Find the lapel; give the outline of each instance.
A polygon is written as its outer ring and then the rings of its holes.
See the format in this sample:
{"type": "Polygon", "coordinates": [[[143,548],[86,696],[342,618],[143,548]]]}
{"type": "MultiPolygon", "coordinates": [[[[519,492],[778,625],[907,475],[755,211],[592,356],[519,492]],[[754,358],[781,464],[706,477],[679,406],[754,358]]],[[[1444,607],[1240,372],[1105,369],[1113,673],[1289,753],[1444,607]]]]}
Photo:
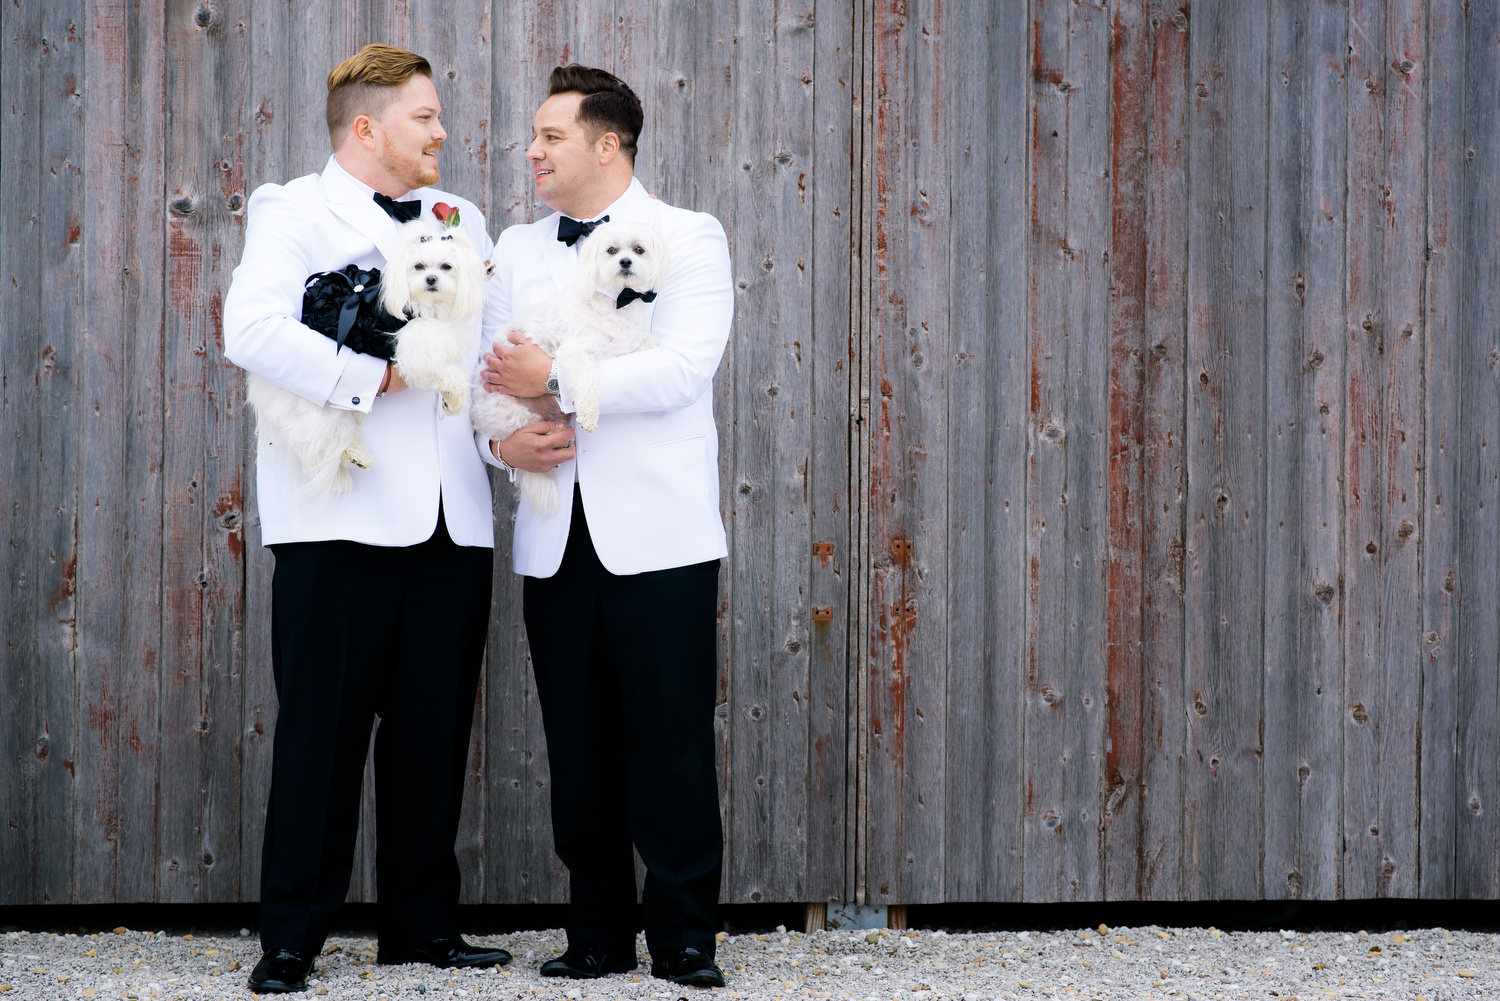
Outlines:
{"type": "Polygon", "coordinates": [[[567,289],[572,286],[576,279],[578,260],[578,254],[575,249],[564,244],[556,238],[558,226],[563,213],[557,212],[540,227],[544,240],[542,255],[548,270],[559,291],[567,289]]]}
{"type": "MultiPolygon", "coordinates": [[[[397,227],[389,215],[376,204],[371,197],[351,181],[333,157],[320,177],[330,210],[373,242],[387,261],[395,257],[397,227]]],[[[424,196],[424,210],[427,208],[424,196]]]]}

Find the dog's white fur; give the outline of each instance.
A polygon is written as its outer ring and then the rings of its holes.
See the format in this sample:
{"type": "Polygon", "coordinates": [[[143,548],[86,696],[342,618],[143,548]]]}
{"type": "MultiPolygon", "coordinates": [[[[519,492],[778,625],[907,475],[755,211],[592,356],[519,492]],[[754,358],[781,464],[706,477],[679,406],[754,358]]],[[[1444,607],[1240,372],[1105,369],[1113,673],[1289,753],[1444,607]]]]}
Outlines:
{"type": "MultiPolygon", "coordinates": [[[[656,346],[649,333],[648,307],[638,299],[617,310],[615,297],[627,286],[638,292],[660,291],[667,280],[669,262],[666,247],[651,225],[620,220],[600,225],[587,239],[580,251],[576,286],[516,317],[500,337],[520,330],[556,360],[560,380],[574,399],[578,426],[592,432],[599,422],[598,360],[656,346]]],[[[501,393],[486,392],[481,384],[475,384],[471,417],[474,427],[492,440],[501,441],[526,425],[543,418],[532,411],[525,402],[501,393]]],[[[557,489],[550,475],[517,470],[515,482],[536,511],[544,517],[556,511],[557,489]]]]}
{"type": "MultiPolygon", "coordinates": [[[[474,346],[473,320],[483,308],[487,270],[468,238],[458,230],[441,230],[423,219],[405,223],[400,231],[401,248],[382,274],[382,303],[391,314],[412,317],[396,334],[395,365],[408,387],[438,391],[447,414],[461,413],[468,404],[469,376],[462,366],[467,351],[474,346]]],[[[321,406],[252,373],[248,377],[248,398],[256,412],[259,432],[265,443],[282,449],[301,465],[310,495],[324,496],[353,488],[352,468],[370,468],[374,462],[362,436],[363,413],[321,406]]]]}

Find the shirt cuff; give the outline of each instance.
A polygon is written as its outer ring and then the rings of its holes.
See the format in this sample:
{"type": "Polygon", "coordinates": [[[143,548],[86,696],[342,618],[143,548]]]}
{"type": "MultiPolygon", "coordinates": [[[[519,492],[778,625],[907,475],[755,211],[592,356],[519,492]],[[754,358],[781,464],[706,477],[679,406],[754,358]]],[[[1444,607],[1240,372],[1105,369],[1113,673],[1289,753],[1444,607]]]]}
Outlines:
{"type": "Polygon", "coordinates": [[[559,392],[556,397],[560,411],[565,414],[571,414],[576,413],[577,408],[575,403],[571,397],[565,384],[561,373],[559,370],[558,379],[559,392]]]}
{"type": "Polygon", "coordinates": [[[384,380],[387,366],[387,361],[370,355],[349,351],[349,357],[328,401],[328,406],[335,409],[356,411],[368,414],[384,380]]]}

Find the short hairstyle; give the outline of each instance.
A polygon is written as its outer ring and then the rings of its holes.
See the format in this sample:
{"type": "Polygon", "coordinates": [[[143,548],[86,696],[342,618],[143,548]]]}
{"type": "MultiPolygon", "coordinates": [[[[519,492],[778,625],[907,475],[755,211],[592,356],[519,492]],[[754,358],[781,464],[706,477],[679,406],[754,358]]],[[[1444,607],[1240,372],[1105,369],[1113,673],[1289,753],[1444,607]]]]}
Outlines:
{"type": "Polygon", "coordinates": [[[343,61],[330,71],[327,78],[326,122],[332,144],[337,148],[353,120],[361,115],[377,119],[390,103],[396,90],[418,73],[431,78],[433,70],[426,59],[406,50],[386,45],[373,43],[365,46],[355,55],[343,61]]]}
{"type": "Polygon", "coordinates": [[[590,130],[591,141],[597,141],[598,136],[611,131],[617,135],[621,150],[628,154],[633,165],[637,152],[637,142],[643,127],[644,118],[641,102],[628,85],[605,70],[575,64],[555,68],[550,76],[549,96],[564,93],[579,93],[584,95],[576,119],[590,130]]]}

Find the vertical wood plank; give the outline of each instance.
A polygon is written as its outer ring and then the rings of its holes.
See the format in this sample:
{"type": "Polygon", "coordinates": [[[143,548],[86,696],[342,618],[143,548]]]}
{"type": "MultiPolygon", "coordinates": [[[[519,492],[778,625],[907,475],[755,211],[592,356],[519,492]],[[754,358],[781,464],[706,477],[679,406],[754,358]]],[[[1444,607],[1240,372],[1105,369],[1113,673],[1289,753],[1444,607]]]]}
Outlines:
{"type": "Polygon", "coordinates": [[[1420,447],[1420,358],[1418,336],[1424,245],[1423,127],[1424,9],[1420,2],[1371,3],[1355,0],[1349,6],[1349,131],[1347,273],[1348,366],[1345,423],[1345,501],[1346,687],[1343,892],[1350,897],[1410,896],[1416,893],[1419,604],[1411,599],[1416,590],[1420,447]]]}
{"type": "Polygon", "coordinates": [[[1188,470],[1185,671],[1190,695],[1184,837],[1187,860],[1184,893],[1191,898],[1246,899],[1259,897],[1263,830],[1261,810],[1262,643],[1264,522],[1265,336],[1264,289],[1267,164],[1267,14],[1255,5],[1207,5],[1194,9],[1191,71],[1196,97],[1189,115],[1191,191],[1189,195],[1187,452],[1188,470]]]}
{"type": "Polygon", "coordinates": [[[41,903],[33,880],[38,831],[36,805],[39,704],[37,625],[41,600],[32,562],[40,543],[36,488],[39,458],[40,310],[44,282],[35,265],[40,260],[39,221],[42,178],[43,85],[37,69],[44,59],[40,5],[0,7],[0,32],[8,55],[0,64],[5,101],[0,113],[0,143],[6,152],[0,162],[0,273],[7,308],[0,312],[0,409],[5,431],[0,436],[0,472],[4,503],[0,508],[7,544],[0,548],[0,571],[4,576],[4,649],[0,651],[0,739],[10,780],[0,785],[0,809],[5,813],[0,831],[0,878],[6,904],[41,903]]]}
{"type": "Polygon", "coordinates": [[[1328,899],[1340,893],[1343,659],[1341,569],[1342,469],[1345,132],[1336,126],[1345,120],[1346,25],[1342,5],[1319,3],[1303,11],[1289,7],[1272,11],[1267,279],[1267,370],[1265,616],[1265,814],[1264,891],[1268,897],[1328,899]]]}
{"type": "Polygon", "coordinates": [[[1462,524],[1468,506],[1462,501],[1465,430],[1461,424],[1461,390],[1465,355],[1461,328],[1466,160],[1464,153],[1465,14],[1451,3],[1429,6],[1427,61],[1427,229],[1425,241],[1428,254],[1423,331],[1425,411],[1421,603],[1424,647],[1422,678],[1420,849],[1420,896],[1444,899],[1458,895],[1455,840],[1466,806],[1460,802],[1457,768],[1461,607],[1457,594],[1462,524]]]}
{"type": "Polygon", "coordinates": [[[1186,336],[1187,193],[1190,21],[1185,7],[1155,1],[1151,8],[1151,97],[1148,147],[1145,318],[1147,352],[1144,377],[1143,542],[1141,656],[1142,661],[1140,839],[1137,847],[1139,892],[1143,899],[1178,899],[1182,894],[1183,773],[1185,744],[1183,653],[1183,565],[1186,493],[1184,376],[1186,336]]]}
{"type": "Polygon", "coordinates": [[[872,378],[881,396],[870,489],[870,558],[875,564],[871,586],[869,849],[871,901],[878,904],[918,903],[941,899],[943,884],[947,630],[948,463],[947,360],[950,356],[947,278],[951,240],[951,210],[947,152],[951,125],[941,99],[947,66],[947,25],[942,4],[922,2],[872,11],[875,40],[875,270],[871,317],[872,378]]]}
{"type": "Polygon", "coordinates": [[[955,402],[946,448],[950,457],[948,650],[944,898],[950,900],[1020,899],[1022,889],[1021,829],[1023,708],[1025,699],[1026,491],[1027,421],[1023,406],[1028,388],[1027,254],[1009,249],[1025,247],[1029,223],[1020,207],[1026,200],[1027,130],[1030,84],[1026,33],[1004,29],[1025,19],[1025,4],[971,5],[960,9],[949,30],[951,52],[946,82],[954,130],[948,169],[959,182],[952,185],[951,257],[949,395],[955,402]]]}
{"type": "Polygon", "coordinates": [[[1031,313],[1029,538],[1030,542],[1028,632],[1031,643],[1027,698],[1025,834],[1026,900],[1093,899],[1100,895],[1108,643],[1109,317],[1108,313],[1110,21],[1100,7],[1040,1],[1033,4],[1031,313]]]}
{"type": "Polygon", "coordinates": [[[243,543],[237,520],[242,509],[243,434],[238,425],[243,396],[243,375],[222,357],[222,296],[243,238],[236,210],[243,204],[241,89],[246,63],[243,8],[174,3],[167,6],[167,101],[176,112],[169,121],[166,167],[168,210],[164,365],[167,373],[164,511],[161,795],[158,804],[158,896],[164,902],[234,900],[239,896],[240,794],[239,784],[240,626],[243,610],[243,543]]]}
{"type": "Polygon", "coordinates": [[[1500,193],[1494,183],[1495,165],[1500,161],[1500,75],[1492,71],[1500,59],[1500,8],[1471,4],[1466,16],[1464,71],[1462,300],[1458,320],[1462,370],[1459,406],[1463,471],[1459,486],[1463,514],[1457,593],[1463,614],[1459,634],[1458,778],[1459,816],[1456,844],[1456,896],[1482,898],[1500,895],[1500,828],[1493,817],[1500,808],[1500,764],[1494,750],[1500,743],[1500,671],[1496,671],[1500,637],[1500,466],[1495,442],[1500,442],[1500,406],[1496,406],[1500,350],[1500,193]]]}
{"type": "Polygon", "coordinates": [[[730,546],[736,553],[730,578],[732,646],[747,669],[730,673],[728,709],[731,726],[749,732],[733,741],[729,775],[730,815],[735,818],[736,848],[726,859],[730,884],[753,901],[810,899],[805,883],[809,841],[809,765],[814,721],[827,718],[814,707],[811,679],[811,491],[819,481],[812,452],[812,350],[815,336],[807,287],[813,220],[806,196],[805,173],[813,167],[812,37],[803,27],[813,14],[810,3],[738,7],[736,75],[763,82],[741,92],[735,104],[730,160],[739,166],[732,185],[735,223],[730,248],[737,288],[735,318],[738,331],[733,374],[735,428],[731,470],[730,546]]]}
{"type": "Polygon", "coordinates": [[[40,61],[41,119],[37,221],[38,255],[31,261],[41,285],[33,375],[36,405],[35,498],[31,579],[35,588],[35,670],[37,751],[35,892],[40,902],[71,903],[77,899],[76,759],[79,743],[77,644],[78,472],[76,443],[82,419],[80,397],[83,360],[77,333],[81,325],[86,270],[80,242],[84,214],[83,175],[88,144],[81,92],[87,29],[81,11],[64,5],[44,6],[40,27],[42,56],[40,61]]]}
{"type": "Polygon", "coordinates": [[[1108,473],[1107,710],[1102,897],[1109,899],[1134,899],[1139,895],[1141,819],[1142,714],[1143,680],[1142,617],[1144,606],[1144,394],[1146,278],[1147,160],[1151,42],[1147,2],[1117,3],[1112,10],[1110,84],[1111,91],[1109,276],[1108,473]]]}
{"type": "Polygon", "coordinates": [[[850,423],[849,269],[851,176],[849,150],[852,25],[849,5],[830,0],[819,0],[808,13],[812,34],[811,82],[789,81],[812,89],[811,158],[795,179],[799,197],[808,199],[813,239],[807,253],[805,286],[810,310],[808,383],[810,390],[810,535],[812,542],[831,544],[834,555],[825,563],[821,557],[810,560],[808,595],[811,606],[809,780],[804,892],[808,901],[852,900],[846,879],[849,818],[846,801],[849,676],[850,572],[859,556],[850,539],[850,423]]]}

